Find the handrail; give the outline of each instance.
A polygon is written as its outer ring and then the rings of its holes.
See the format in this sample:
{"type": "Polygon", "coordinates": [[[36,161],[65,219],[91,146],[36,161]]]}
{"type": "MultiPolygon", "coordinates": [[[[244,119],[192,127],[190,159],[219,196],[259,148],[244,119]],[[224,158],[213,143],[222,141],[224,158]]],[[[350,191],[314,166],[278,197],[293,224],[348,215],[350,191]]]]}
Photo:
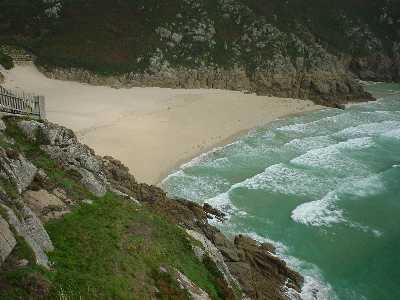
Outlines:
{"type": "Polygon", "coordinates": [[[7,113],[21,115],[25,115],[37,117],[42,120],[46,120],[45,107],[45,97],[41,96],[32,95],[21,92],[11,91],[4,88],[0,85],[0,111],[7,113]]]}

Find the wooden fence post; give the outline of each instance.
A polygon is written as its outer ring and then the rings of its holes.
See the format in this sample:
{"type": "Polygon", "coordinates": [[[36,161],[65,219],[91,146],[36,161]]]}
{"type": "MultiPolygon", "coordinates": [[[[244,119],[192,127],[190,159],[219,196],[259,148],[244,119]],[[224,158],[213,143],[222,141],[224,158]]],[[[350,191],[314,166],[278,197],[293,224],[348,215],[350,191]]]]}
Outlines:
{"type": "Polygon", "coordinates": [[[45,103],[45,97],[43,96],[38,96],[39,102],[39,118],[42,120],[46,120],[46,116],[45,103]]]}
{"type": "Polygon", "coordinates": [[[28,95],[24,93],[14,92],[7,90],[0,86],[0,111],[7,113],[21,115],[29,115],[34,116],[42,120],[46,120],[45,97],[43,96],[38,96],[28,95]]]}

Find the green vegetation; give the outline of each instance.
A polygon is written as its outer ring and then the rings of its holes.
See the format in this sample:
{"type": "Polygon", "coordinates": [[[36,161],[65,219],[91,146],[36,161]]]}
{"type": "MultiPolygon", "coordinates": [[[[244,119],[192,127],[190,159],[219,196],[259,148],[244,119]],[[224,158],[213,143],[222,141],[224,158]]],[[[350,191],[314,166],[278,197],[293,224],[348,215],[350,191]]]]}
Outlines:
{"type": "Polygon", "coordinates": [[[8,70],[14,67],[14,65],[13,61],[11,57],[5,54],[0,50],[0,65],[1,65],[6,69],[8,70]]]}
{"type": "MultiPolygon", "coordinates": [[[[95,199],[93,204],[77,204],[72,212],[59,219],[49,221],[45,226],[55,248],[54,252],[48,253],[51,264],[51,270],[46,270],[37,266],[32,251],[26,242],[19,237],[17,246],[0,270],[0,300],[37,299],[149,299],[151,295],[160,299],[189,299],[187,292],[180,288],[175,276],[175,270],[179,270],[199,287],[208,293],[212,299],[235,299],[233,293],[228,287],[215,265],[210,261],[203,262],[196,257],[192,248],[197,242],[192,240],[184,230],[153,211],[151,207],[139,206],[112,193],[108,193],[103,197],[97,199],[82,187],[76,174],[66,172],[33,142],[24,137],[14,118],[8,118],[6,134],[15,140],[15,144],[6,146],[9,150],[21,153],[38,167],[44,169],[49,177],[49,189],[59,185],[77,200],[85,198],[95,199]],[[17,265],[21,259],[28,259],[28,265],[21,267],[17,265]]],[[[0,183],[7,194],[14,193],[18,197],[8,180],[0,183]]]]}
{"type": "MultiPolygon", "coordinates": [[[[62,219],[51,221],[45,226],[56,248],[49,256],[53,264],[53,271],[46,271],[32,265],[26,268],[9,271],[5,270],[0,272],[0,284],[6,288],[0,290],[0,299],[27,299],[27,295],[36,298],[35,290],[23,290],[29,280],[38,279],[41,285],[46,284],[46,293],[42,299],[146,299],[154,293],[154,286],[159,287],[160,292],[159,299],[187,299],[184,291],[180,290],[173,276],[159,272],[160,266],[167,266],[169,270],[175,268],[183,273],[201,288],[208,292],[213,299],[229,299],[221,288],[221,274],[215,272],[215,268],[210,270],[209,264],[204,264],[195,257],[190,240],[183,230],[152,213],[149,209],[137,206],[126,200],[119,199],[116,195],[109,193],[103,198],[96,201],[91,205],[83,205],[62,219]]],[[[29,252],[22,244],[17,249],[20,257],[29,257],[29,252]]],[[[233,294],[228,290],[224,292],[233,294]]]]}
{"type": "Polygon", "coordinates": [[[213,299],[221,299],[213,282],[214,277],[199,260],[195,257],[188,237],[182,230],[166,221],[162,218],[153,214],[145,208],[140,208],[126,201],[119,199],[112,194],[108,194],[102,199],[97,200],[93,205],[85,205],[63,219],[50,222],[46,227],[57,250],[50,255],[56,270],[54,281],[56,293],[61,290],[70,292],[75,295],[80,295],[85,299],[144,299],[152,294],[153,281],[154,273],[163,265],[174,267],[184,273],[200,287],[209,292],[213,299]]]}
{"type": "Polygon", "coordinates": [[[18,192],[16,188],[10,181],[3,178],[0,178],[0,186],[11,199],[15,199],[18,198],[18,192]]]}
{"type": "MultiPolygon", "coordinates": [[[[168,23],[181,24],[181,29],[187,25],[196,26],[202,17],[198,11],[181,0],[162,1],[158,0],[122,0],[115,2],[104,0],[64,0],[61,16],[57,19],[46,17],[42,1],[12,0],[0,2],[0,22],[5,28],[0,35],[0,40],[18,44],[33,51],[38,57],[37,63],[41,65],[68,67],[79,67],[102,74],[114,74],[130,72],[140,72],[148,68],[152,54],[160,48],[172,66],[198,66],[202,63],[230,67],[235,62],[240,62],[252,69],[249,53],[243,48],[236,50],[245,32],[244,27],[264,19],[278,28],[284,33],[293,33],[307,42],[310,38],[308,30],[329,50],[334,53],[342,52],[358,55],[368,54],[369,49],[365,40],[358,41],[356,48],[346,34],[349,27],[361,28],[368,24],[369,30],[383,42],[386,51],[390,51],[393,41],[399,39],[396,24],[382,23],[381,18],[384,6],[393,18],[400,18],[400,6],[398,1],[381,1],[337,0],[333,6],[330,0],[271,0],[237,0],[235,4],[239,4],[250,9],[240,9],[239,16],[233,15],[229,18],[223,17],[226,13],[220,2],[212,0],[199,1],[198,4],[215,26],[215,45],[197,41],[187,35],[183,36],[182,43],[191,47],[171,48],[161,41],[155,29],[168,23]],[[198,58],[197,62],[192,58],[198,58]]],[[[256,52],[251,56],[261,55],[261,62],[274,54],[276,43],[263,49],[249,49],[256,52]]],[[[299,55],[297,46],[282,40],[288,55],[295,58],[299,55]]]]}

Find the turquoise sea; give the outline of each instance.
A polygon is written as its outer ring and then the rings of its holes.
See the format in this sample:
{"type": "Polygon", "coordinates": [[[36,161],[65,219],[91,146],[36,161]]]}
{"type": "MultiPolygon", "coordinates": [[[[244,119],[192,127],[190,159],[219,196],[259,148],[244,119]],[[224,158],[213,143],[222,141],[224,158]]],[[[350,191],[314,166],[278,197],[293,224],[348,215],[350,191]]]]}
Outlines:
{"type": "Polygon", "coordinates": [[[207,202],[227,213],[229,217],[225,223],[216,225],[227,234],[245,233],[260,241],[270,241],[276,246],[279,253],[293,268],[301,272],[306,280],[301,296],[305,299],[367,299],[371,300],[400,299],[400,85],[382,83],[368,86],[370,90],[378,97],[379,101],[353,106],[345,110],[327,109],[277,121],[263,128],[256,129],[232,143],[202,155],[183,166],[164,180],[162,186],[172,196],[182,197],[201,203],[207,202]]]}

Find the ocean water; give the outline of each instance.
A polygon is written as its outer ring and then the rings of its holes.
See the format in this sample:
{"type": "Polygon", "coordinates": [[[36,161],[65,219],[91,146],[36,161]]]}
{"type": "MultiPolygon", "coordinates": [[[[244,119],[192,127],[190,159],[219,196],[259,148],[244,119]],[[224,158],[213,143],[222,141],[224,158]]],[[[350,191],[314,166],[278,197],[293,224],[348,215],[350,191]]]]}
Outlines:
{"type": "Polygon", "coordinates": [[[379,101],[353,106],[345,110],[327,109],[277,121],[264,128],[256,129],[232,143],[202,155],[183,166],[164,180],[161,185],[171,196],[182,197],[201,203],[207,202],[227,213],[229,217],[225,224],[215,224],[227,234],[245,233],[260,241],[271,241],[277,248],[279,255],[284,258],[291,267],[301,272],[306,280],[301,296],[305,299],[366,299],[373,300],[400,299],[400,85],[382,83],[368,86],[370,90],[379,97],[379,101]]]}

